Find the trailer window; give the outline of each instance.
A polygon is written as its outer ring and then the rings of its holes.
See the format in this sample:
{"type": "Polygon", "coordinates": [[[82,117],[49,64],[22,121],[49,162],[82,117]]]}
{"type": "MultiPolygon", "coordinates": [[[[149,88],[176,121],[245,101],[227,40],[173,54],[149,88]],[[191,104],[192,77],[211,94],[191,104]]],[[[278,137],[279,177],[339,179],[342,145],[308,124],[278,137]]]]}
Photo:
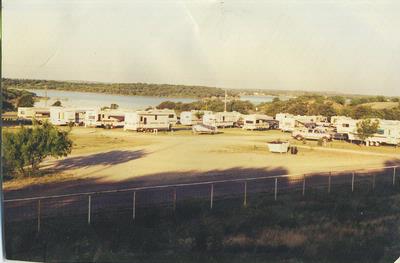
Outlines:
{"type": "Polygon", "coordinates": [[[384,133],[384,129],[378,129],[377,134],[383,135],[384,133]]]}
{"type": "Polygon", "coordinates": [[[343,122],[342,127],[349,127],[350,125],[346,123],[344,123],[343,122]]]}
{"type": "Polygon", "coordinates": [[[157,120],[157,115],[155,115],[155,120],[157,120]]]}
{"type": "Polygon", "coordinates": [[[174,116],[175,115],[172,114],[168,115],[168,118],[174,118],[174,116]]]}

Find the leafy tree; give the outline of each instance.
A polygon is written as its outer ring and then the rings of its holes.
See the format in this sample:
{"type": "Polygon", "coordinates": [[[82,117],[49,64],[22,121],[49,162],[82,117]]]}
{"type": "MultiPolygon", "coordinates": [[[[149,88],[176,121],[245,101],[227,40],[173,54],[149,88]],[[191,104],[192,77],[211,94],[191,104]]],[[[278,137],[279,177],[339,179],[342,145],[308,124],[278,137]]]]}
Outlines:
{"type": "Polygon", "coordinates": [[[114,103],[113,102],[110,106],[110,109],[114,109],[115,110],[119,108],[119,105],[114,103]]]}
{"type": "Polygon", "coordinates": [[[346,104],[346,100],[345,97],[341,96],[333,96],[329,98],[336,103],[341,104],[339,105],[344,105],[346,104]]]}
{"type": "Polygon", "coordinates": [[[365,118],[369,118],[374,117],[374,112],[372,108],[368,106],[358,106],[354,108],[352,112],[352,116],[350,117],[357,119],[365,118]]]}
{"type": "Polygon", "coordinates": [[[376,96],[375,99],[376,102],[385,102],[388,100],[383,96],[376,96]]]}
{"type": "Polygon", "coordinates": [[[24,94],[18,99],[17,103],[17,107],[33,107],[34,105],[34,100],[32,95],[30,94],[24,94]]]}
{"type": "Polygon", "coordinates": [[[379,124],[379,120],[373,121],[370,119],[364,119],[357,123],[357,129],[358,137],[364,142],[369,138],[373,136],[374,134],[378,132],[379,124]]]}
{"type": "Polygon", "coordinates": [[[196,118],[198,119],[202,119],[202,118],[204,114],[204,112],[198,111],[195,113],[196,118]]]}
{"type": "Polygon", "coordinates": [[[56,101],[52,104],[52,106],[61,107],[62,105],[61,101],[58,100],[56,101]]]}
{"type": "Polygon", "coordinates": [[[38,170],[38,165],[48,156],[56,157],[66,156],[71,152],[72,146],[72,142],[69,137],[69,133],[65,131],[60,131],[54,126],[47,122],[42,125],[34,124],[33,128],[28,128],[23,126],[18,131],[13,133],[9,132],[5,133],[3,137],[3,153],[6,170],[10,175],[16,176],[20,175],[25,176],[32,174],[35,175],[38,170]]]}

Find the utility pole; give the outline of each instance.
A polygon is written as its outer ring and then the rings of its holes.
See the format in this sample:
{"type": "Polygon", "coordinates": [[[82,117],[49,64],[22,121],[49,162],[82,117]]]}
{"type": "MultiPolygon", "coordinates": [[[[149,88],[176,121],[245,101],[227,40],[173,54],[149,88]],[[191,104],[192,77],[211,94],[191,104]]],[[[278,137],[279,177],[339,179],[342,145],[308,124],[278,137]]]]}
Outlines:
{"type": "Polygon", "coordinates": [[[224,108],[224,112],[228,111],[227,110],[227,91],[225,88],[225,93],[224,108]]]}

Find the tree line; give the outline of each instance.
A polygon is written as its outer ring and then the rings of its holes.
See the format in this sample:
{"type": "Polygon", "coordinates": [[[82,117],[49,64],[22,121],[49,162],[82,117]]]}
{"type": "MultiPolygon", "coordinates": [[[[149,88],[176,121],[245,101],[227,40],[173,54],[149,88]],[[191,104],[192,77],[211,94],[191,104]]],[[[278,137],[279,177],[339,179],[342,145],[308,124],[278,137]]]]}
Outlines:
{"type": "MultiPolygon", "coordinates": [[[[171,97],[194,98],[222,97],[225,95],[225,91],[221,88],[201,86],[189,85],[154,84],[146,83],[99,83],[77,82],[58,81],[46,80],[15,79],[3,78],[2,81],[5,88],[32,89],[45,89],[54,90],[75,91],[88,92],[103,93],[123,95],[142,96],[171,97]]],[[[237,94],[232,90],[228,92],[228,96],[236,96],[237,94]]]]}
{"type": "MultiPolygon", "coordinates": [[[[249,101],[245,101],[234,99],[227,102],[227,111],[237,111],[243,114],[260,113],[274,116],[278,113],[288,113],[296,115],[322,115],[329,118],[333,116],[347,116],[355,119],[372,118],[377,118],[391,120],[400,120],[400,102],[397,107],[389,109],[373,109],[372,107],[363,105],[347,105],[338,103],[339,98],[314,95],[306,95],[284,101],[282,101],[276,98],[271,102],[261,103],[257,105],[254,104],[249,101]]],[[[216,112],[224,111],[224,101],[219,99],[212,100],[205,100],[188,103],[165,101],[159,104],[156,108],[163,109],[173,109],[179,113],[183,111],[198,110],[208,110],[216,112]]]]}
{"type": "Polygon", "coordinates": [[[347,116],[355,119],[372,118],[378,118],[390,120],[400,120],[400,103],[396,108],[374,109],[370,106],[366,105],[359,105],[345,104],[345,97],[329,97],[314,95],[308,95],[306,96],[302,96],[285,101],[275,100],[269,103],[260,103],[257,107],[260,111],[268,115],[274,116],[278,113],[284,112],[296,115],[322,115],[327,117],[338,116],[347,116]]]}

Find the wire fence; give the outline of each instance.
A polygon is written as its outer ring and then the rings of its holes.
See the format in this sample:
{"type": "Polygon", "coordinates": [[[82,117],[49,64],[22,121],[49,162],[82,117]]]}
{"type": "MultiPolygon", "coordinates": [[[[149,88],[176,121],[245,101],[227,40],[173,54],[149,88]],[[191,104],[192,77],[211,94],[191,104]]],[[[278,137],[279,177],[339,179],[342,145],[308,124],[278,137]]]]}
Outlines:
{"type": "Polygon", "coordinates": [[[348,171],[342,171],[308,174],[246,178],[227,180],[152,186],[94,192],[79,193],[31,198],[11,199],[4,201],[5,219],[6,223],[27,220],[37,220],[37,231],[40,231],[43,219],[47,218],[69,216],[82,216],[90,225],[93,221],[94,215],[102,213],[114,213],[130,211],[132,220],[136,219],[140,208],[159,207],[169,207],[176,209],[177,204],[184,201],[193,200],[207,201],[212,210],[216,201],[233,198],[241,198],[242,206],[249,206],[249,196],[259,193],[271,194],[272,200],[278,200],[280,195],[296,191],[302,196],[306,195],[308,191],[315,189],[321,190],[329,194],[340,188],[347,188],[351,193],[362,187],[370,187],[373,191],[378,186],[385,186],[380,188],[400,186],[400,179],[398,175],[399,166],[390,166],[388,167],[376,168],[348,171]]]}

